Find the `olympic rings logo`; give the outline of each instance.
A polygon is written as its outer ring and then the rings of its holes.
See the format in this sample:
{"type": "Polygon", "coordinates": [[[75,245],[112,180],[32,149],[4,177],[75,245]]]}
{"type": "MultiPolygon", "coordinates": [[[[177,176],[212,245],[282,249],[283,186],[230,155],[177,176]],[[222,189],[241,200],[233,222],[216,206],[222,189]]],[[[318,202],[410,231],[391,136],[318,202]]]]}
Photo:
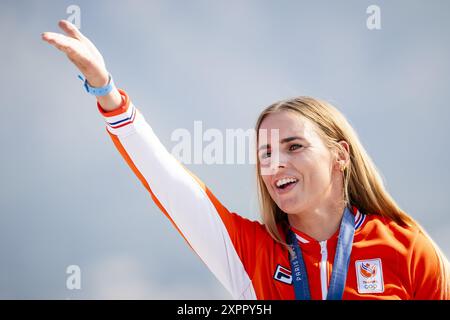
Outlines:
{"type": "Polygon", "coordinates": [[[370,290],[374,290],[379,286],[375,283],[371,283],[373,284],[365,284],[364,287],[365,289],[370,290]]]}

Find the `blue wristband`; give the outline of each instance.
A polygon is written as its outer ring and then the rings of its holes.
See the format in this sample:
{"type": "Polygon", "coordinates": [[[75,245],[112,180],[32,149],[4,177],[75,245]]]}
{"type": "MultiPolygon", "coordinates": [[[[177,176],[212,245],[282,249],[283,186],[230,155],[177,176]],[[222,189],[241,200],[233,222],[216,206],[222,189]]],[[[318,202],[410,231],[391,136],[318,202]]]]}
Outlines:
{"type": "Polygon", "coordinates": [[[83,84],[86,91],[87,92],[95,96],[104,96],[111,92],[113,88],[114,84],[113,80],[111,75],[109,73],[109,79],[108,84],[102,87],[94,87],[90,86],[87,80],[82,75],[78,75],[78,78],[83,81],[83,84]]]}

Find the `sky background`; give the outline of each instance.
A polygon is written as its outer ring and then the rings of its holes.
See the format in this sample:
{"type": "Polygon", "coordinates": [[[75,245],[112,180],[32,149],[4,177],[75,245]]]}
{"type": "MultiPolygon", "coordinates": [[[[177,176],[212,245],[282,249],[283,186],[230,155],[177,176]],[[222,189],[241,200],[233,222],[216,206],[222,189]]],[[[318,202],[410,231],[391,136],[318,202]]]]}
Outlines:
{"type": "MultiPolygon", "coordinates": [[[[387,188],[402,208],[421,223],[446,254],[450,255],[449,149],[450,53],[450,1],[271,1],[263,0],[199,1],[23,1],[1,0],[0,7],[2,125],[0,129],[1,164],[0,169],[0,299],[227,299],[231,297],[186,244],[159,210],[112,144],[92,97],[84,92],[76,70],[61,52],[41,41],[40,34],[45,31],[58,31],[57,21],[68,17],[66,10],[70,4],[81,8],[81,31],[94,42],[102,53],[118,87],[126,90],[164,144],[170,149],[177,143],[170,141],[171,133],[179,127],[193,131],[194,120],[202,120],[204,129],[252,129],[261,110],[274,101],[306,94],[333,102],[347,117],[384,177],[387,188]],[[381,10],[381,30],[369,30],[366,25],[368,5],[377,4],[381,10]],[[68,290],[66,269],[70,264],[81,267],[81,290],[68,290]]],[[[252,219],[259,218],[253,165],[205,165],[188,165],[230,210],[252,219]]]]}

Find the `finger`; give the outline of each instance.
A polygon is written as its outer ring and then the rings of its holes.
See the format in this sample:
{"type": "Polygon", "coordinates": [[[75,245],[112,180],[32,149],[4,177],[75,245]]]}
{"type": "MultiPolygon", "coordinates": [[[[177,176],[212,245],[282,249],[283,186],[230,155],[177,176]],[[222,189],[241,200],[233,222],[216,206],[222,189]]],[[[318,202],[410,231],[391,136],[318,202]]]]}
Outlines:
{"type": "Polygon", "coordinates": [[[83,36],[76,26],[66,20],[60,20],[58,24],[61,29],[69,36],[77,39],[80,40],[84,37],[83,36]]]}
{"type": "Polygon", "coordinates": [[[61,34],[50,32],[46,32],[42,35],[42,39],[62,51],[68,54],[72,52],[75,46],[75,42],[76,40],[70,37],[61,34]]]}
{"type": "Polygon", "coordinates": [[[53,35],[56,33],[50,32],[45,32],[41,34],[41,36],[43,40],[48,42],[50,40],[54,39],[55,36],[53,35]]]}
{"type": "Polygon", "coordinates": [[[68,42],[70,38],[64,35],[58,33],[50,32],[46,32],[42,34],[42,38],[44,41],[51,42],[59,44],[66,43],[68,42]]]}

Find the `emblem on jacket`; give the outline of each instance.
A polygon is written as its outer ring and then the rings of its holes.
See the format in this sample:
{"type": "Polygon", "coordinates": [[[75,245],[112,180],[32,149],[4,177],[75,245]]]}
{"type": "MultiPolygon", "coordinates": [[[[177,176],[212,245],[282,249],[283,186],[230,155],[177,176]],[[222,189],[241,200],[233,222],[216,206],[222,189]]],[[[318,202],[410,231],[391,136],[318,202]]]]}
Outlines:
{"type": "Polygon", "coordinates": [[[358,293],[382,293],[384,290],[383,274],[382,269],[382,264],[381,259],[377,258],[378,259],[360,260],[356,261],[355,264],[357,277],[358,293]]]}
{"type": "Polygon", "coordinates": [[[275,280],[288,284],[292,284],[292,277],[291,270],[288,269],[278,264],[277,267],[277,268],[273,277],[275,280]]]}

